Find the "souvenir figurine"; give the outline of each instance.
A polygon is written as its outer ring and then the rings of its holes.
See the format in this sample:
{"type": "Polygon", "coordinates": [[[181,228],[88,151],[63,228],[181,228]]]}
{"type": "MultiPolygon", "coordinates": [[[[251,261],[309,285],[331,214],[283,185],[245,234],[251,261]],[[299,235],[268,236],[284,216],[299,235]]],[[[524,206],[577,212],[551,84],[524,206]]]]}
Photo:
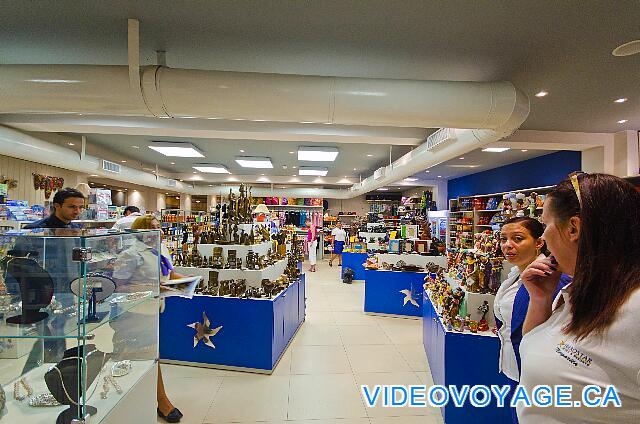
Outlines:
{"type": "Polygon", "coordinates": [[[225,296],[230,294],[230,287],[233,280],[221,280],[219,284],[218,296],[225,296]]]}
{"type": "Polygon", "coordinates": [[[473,333],[477,333],[478,329],[478,322],[474,320],[470,320],[469,323],[469,330],[473,333]]]}
{"type": "Polygon", "coordinates": [[[453,325],[454,331],[461,332],[465,331],[464,330],[464,319],[459,316],[457,316],[454,320],[453,325]]]}
{"type": "Polygon", "coordinates": [[[513,207],[511,201],[510,194],[504,194],[503,197],[503,205],[502,216],[503,214],[505,220],[507,220],[513,217],[512,210],[513,207]]]}
{"type": "Polygon", "coordinates": [[[481,313],[482,313],[481,321],[485,321],[486,323],[486,316],[489,310],[488,300],[485,300],[482,305],[481,305],[476,309],[481,313]]]}
{"type": "Polygon", "coordinates": [[[528,207],[529,211],[529,217],[535,218],[535,213],[537,206],[537,198],[538,196],[536,192],[532,192],[530,195],[529,199],[529,203],[528,207]]]}
{"type": "Polygon", "coordinates": [[[464,329],[469,330],[470,330],[471,316],[470,314],[467,314],[464,319],[464,329]]]}
{"type": "Polygon", "coordinates": [[[525,197],[524,193],[518,193],[515,195],[516,201],[516,217],[524,217],[525,215],[525,207],[524,200],[525,202],[525,197]]]}

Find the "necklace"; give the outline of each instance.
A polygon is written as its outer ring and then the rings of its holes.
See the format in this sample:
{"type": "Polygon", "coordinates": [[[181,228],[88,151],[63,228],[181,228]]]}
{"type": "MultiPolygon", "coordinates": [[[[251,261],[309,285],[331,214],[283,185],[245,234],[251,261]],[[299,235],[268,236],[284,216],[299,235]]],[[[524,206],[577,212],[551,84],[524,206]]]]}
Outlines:
{"type": "MultiPolygon", "coordinates": [[[[69,394],[64,383],[63,375],[59,368],[58,369],[57,365],[53,367],[57,372],[59,374],[62,387],[65,394],[67,398],[72,404],[76,406],[81,406],[73,400],[69,394]]],[[[100,371],[96,379],[98,382],[103,371],[107,355],[103,353],[103,358],[101,366],[100,371]]],[[[86,400],[85,402],[91,399],[95,392],[99,384],[100,383],[96,383],[92,392],[86,400]]],[[[63,360],[76,359],[83,359],[79,357],[69,357],[67,358],[63,358],[63,360]]],[[[86,357],[87,358],[94,353],[97,352],[97,349],[89,353],[86,357]]]]}
{"type": "Polygon", "coordinates": [[[31,397],[33,394],[33,390],[24,377],[23,377],[14,383],[14,399],[18,401],[21,401],[28,397],[31,397]],[[20,387],[23,386],[27,393],[26,395],[22,395],[21,392],[20,387]]]}

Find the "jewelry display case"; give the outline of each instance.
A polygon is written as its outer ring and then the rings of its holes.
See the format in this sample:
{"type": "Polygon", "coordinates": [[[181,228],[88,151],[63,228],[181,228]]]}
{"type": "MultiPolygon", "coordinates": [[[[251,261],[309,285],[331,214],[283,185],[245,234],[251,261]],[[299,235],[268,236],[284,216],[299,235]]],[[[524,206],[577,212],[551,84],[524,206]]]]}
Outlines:
{"type": "Polygon", "coordinates": [[[124,233],[110,233],[106,230],[40,229],[0,233],[0,387],[0,421],[36,424],[106,423],[113,422],[113,417],[123,413],[117,409],[132,403],[125,400],[132,394],[140,416],[155,419],[155,390],[147,390],[154,387],[158,356],[159,274],[160,235],[157,231],[132,231],[124,233]],[[140,391],[144,385],[147,393],[143,396],[140,391]]]}

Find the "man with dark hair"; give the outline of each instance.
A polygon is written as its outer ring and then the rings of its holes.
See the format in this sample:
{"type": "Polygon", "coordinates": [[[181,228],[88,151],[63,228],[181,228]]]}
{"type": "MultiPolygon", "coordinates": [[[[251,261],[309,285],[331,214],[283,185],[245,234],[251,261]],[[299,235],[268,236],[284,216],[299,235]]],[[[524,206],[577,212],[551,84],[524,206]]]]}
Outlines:
{"type": "Polygon", "coordinates": [[[133,223],[138,217],[142,216],[139,208],[135,206],[129,205],[124,210],[124,216],[116,221],[111,229],[120,230],[130,229],[133,223]]]}
{"type": "Polygon", "coordinates": [[[47,217],[35,222],[25,225],[24,229],[47,228],[79,228],[81,227],[77,224],[71,222],[78,219],[85,205],[85,196],[79,191],[73,188],[66,187],[56,192],[53,199],[53,212],[47,217]]]}

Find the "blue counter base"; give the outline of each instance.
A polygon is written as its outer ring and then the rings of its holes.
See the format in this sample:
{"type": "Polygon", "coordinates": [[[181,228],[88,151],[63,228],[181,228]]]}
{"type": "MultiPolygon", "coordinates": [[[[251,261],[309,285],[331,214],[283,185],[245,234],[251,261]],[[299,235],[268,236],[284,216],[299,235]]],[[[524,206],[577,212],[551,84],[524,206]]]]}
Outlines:
{"type": "Polygon", "coordinates": [[[365,270],[365,291],[364,312],[392,315],[422,317],[423,302],[422,297],[424,280],[426,273],[388,271],[382,270],[365,270]]]}
{"type": "Polygon", "coordinates": [[[244,299],[229,297],[195,296],[191,299],[179,297],[171,297],[166,300],[165,310],[160,316],[160,357],[162,362],[177,363],[208,367],[240,370],[265,373],[271,373],[305,318],[305,281],[304,275],[274,299],[244,299]],[[194,339],[197,333],[190,325],[196,323],[203,323],[203,312],[208,317],[213,334],[209,338],[213,346],[205,344],[206,339],[194,339]]]}
{"type": "MultiPolygon", "coordinates": [[[[469,333],[447,332],[442,325],[440,319],[427,294],[423,294],[423,342],[432,376],[435,385],[455,385],[460,389],[462,385],[509,385],[509,380],[503,375],[498,372],[498,363],[500,344],[498,337],[476,335],[469,333]]],[[[441,409],[443,419],[446,424],[457,424],[480,423],[508,424],[512,422],[510,407],[497,408],[495,397],[489,406],[481,408],[472,406],[467,402],[463,408],[455,408],[451,402],[441,409]]]]}
{"type": "Polygon", "coordinates": [[[365,280],[365,269],[363,265],[366,261],[368,257],[367,253],[344,252],[342,255],[342,270],[341,277],[346,267],[353,269],[355,273],[354,280],[365,280]]]}

